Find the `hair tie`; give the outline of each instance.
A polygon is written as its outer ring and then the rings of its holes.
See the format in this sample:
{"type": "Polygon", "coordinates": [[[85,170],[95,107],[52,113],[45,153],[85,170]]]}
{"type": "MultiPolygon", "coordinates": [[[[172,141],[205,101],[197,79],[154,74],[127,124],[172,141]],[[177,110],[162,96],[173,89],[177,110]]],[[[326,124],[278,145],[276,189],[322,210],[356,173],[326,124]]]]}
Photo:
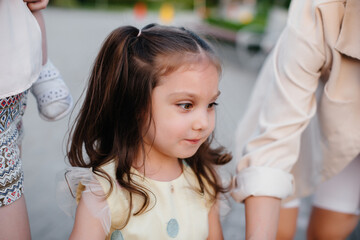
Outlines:
{"type": "Polygon", "coordinates": [[[138,38],[141,34],[141,30],[140,28],[137,36],[138,38]]]}

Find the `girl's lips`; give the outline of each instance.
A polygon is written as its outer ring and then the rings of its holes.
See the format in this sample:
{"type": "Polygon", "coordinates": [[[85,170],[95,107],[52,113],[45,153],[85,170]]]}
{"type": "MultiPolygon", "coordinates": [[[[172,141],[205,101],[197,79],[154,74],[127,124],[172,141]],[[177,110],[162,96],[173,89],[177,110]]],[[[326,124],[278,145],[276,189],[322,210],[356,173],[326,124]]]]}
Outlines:
{"type": "Polygon", "coordinates": [[[201,140],[199,139],[186,139],[186,141],[192,144],[196,144],[201,140]]]}

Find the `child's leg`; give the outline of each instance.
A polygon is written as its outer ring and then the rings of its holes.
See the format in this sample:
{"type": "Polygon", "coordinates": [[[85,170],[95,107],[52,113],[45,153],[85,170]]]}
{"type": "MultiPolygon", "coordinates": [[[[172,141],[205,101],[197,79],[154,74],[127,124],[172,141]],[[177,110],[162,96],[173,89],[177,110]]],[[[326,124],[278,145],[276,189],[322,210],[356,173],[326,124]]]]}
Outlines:
{"type": "Polygon", "coordinates": [[[359,220],[360,206],[360,155],[352,161],[342,172],[320,185],[315,195],[312,213],[310,219],[308,230],[308,240],[317,239],[345,239],[349,236],[356,226],[359,220]]]}
{"type": "Polygon", "coordinates": [[[42,65],[44,65],[46,64],[48,59],[47,58],[47,44],[46,31],[44,19],[42,14],[41,10],[37,10],[39,11],[32,12],[38,23],[40,27],[42,35],[42,65]]]}
{"type": "Polygon", "coordinates": [[[29,240],[31,239],[30,229],[28,216],[25,201],[24,194],[19,199],[9,205],[0,208],[0,240],[18,239],[29,240]]]}
{"type": "Polygon", "coordinates": [[[53,121],[60,119],[68,114],[71,110],[73,102],[72,97],[68,88],[62,78],[57,68],[48,60],[47,51],[47,42],[44,18],[40,10],[32,12],[35,18],[36,18],[40,27],[42,35],[42,45],[43,67],[39,77],[37,81],[33,85],[31,89],[32,94],[34,95],[37,101],[39,113],[42,118],[46,120],[53,121]]]}
{"type": "Polygon", "coordinates": [[[281,208],[280,212],[278,228],[276,239],[279,240],[290,240],[294,239],[296,232],[297,224],[297,220],[300,203],[300,199],[296,199],[284,204],[281,208]]]}

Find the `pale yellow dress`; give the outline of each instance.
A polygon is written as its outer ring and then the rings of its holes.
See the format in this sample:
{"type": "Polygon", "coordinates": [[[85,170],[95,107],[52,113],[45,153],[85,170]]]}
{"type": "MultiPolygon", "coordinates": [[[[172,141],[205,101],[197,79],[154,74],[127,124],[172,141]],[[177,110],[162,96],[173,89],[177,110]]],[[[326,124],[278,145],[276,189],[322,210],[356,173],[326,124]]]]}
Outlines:
{"type": "MultiPolygon", "coordinates": [[[[150,190],[149,194],[150,198],[150,204],[148,210],[144,213],[131,217],[126,225],[126,219],[128,215],[129,203],[129,196],[128,192],[119,186],[115,179],[115,163],[111,162],[101,168],[111,176],[114,186],[113,190],[107,199],[104,198],[104,193],[107,193],[110,187],[110,183],[104,178],[93,174],[90,169],[71,168],[70,175],[76,175],[80,182],[77,192],[77,197],[82,198],[94,215],[100,219],[107,234],[107,239],[116,240],[125,240],[152,239],[161,240],[170,239],[189,240],[194,239],[198,240],[207,239],[209,230],[208,227],[208,214],[213,203],[210,199],[208,194],[201,194],[196,190],[199,186],[195,175],[191,168],[184,164],[183,173],[177,178],[168,182],[158,181],[147,178],[134,169],[132,169],[132,177],[136,182],[150,190]]],[[[142,203],[142,199],[135,195],[134,198],[134,206],[132,213],[136,212],[142,203]]]]}

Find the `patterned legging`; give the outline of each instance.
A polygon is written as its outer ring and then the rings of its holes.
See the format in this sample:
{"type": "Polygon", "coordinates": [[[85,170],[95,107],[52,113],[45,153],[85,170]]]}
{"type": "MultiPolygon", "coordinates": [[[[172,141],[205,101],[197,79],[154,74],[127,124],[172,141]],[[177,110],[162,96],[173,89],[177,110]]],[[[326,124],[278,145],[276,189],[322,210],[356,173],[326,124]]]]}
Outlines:
{"type": "Polygon", "coordinates": [[[19,146],[21,143],[23,133],[22,124],[22,119],[26,106],[28,90],[16,95],[0,99],[0,207],[10,204],[21,197],[23,190],[23,174],[19,146]]]}

